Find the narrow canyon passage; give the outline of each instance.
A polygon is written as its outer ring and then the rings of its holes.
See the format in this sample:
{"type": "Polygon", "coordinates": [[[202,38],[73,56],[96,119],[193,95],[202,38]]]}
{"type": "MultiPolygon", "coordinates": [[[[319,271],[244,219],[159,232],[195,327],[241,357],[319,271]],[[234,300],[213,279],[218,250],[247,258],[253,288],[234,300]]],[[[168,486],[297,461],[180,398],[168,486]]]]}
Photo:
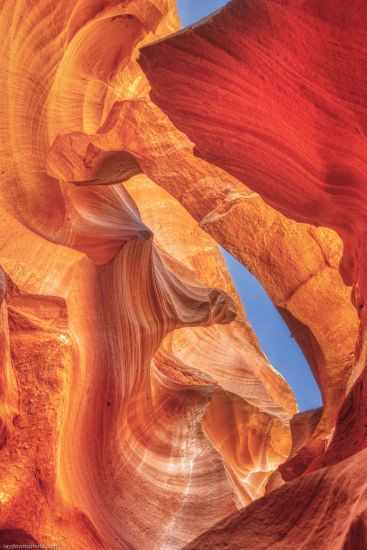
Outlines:
{"type": "Polygon", "coordinates": [[[366,550],[366,393],[365,250],[364,75],[367,13],[361,0],[325,2],[280,0],[178,0],[4,0],[0,10],[0,54],[0,538],[0,546],[31,545],[78,550],[179,550],[183,549],[366,550]]]}

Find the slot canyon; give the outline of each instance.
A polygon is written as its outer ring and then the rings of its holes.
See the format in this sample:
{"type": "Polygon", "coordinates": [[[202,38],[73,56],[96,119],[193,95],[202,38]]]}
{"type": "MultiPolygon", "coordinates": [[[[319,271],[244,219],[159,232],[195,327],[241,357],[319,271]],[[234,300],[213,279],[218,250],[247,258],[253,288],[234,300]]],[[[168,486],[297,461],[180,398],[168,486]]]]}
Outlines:
{"type": "Polygon", "coordinates": [[[175,0],[1,0],[0,5],[0,525],[0,548],[50,548],[65,550],[367,550],[367,163],[363,159],[367,126],[367,8],[364,0],[233,0],[194,25],[183,26],[175,0]],[[263,350],[246,312],[246,295],[241,296],[221,250],[225,249],[261,283],[305,357],[322,396],[322,405],[301,411],[294,390],[263,350]]]}

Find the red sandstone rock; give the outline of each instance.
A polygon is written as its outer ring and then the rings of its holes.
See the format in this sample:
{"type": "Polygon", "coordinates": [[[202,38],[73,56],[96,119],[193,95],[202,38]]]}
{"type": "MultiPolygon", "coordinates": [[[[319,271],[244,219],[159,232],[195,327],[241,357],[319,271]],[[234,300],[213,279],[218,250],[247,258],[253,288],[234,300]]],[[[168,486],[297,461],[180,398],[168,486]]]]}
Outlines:
{"type": "Polygon", "coordinates": [[[302,550],[349,550],[349,548],[360,550],[364,548],[365,534],[366,486],[360,477],[366,469],[366,450],[338,464],[304,476],[284,486],[239,512],[231,516],[185,547],[186,550],[226,549],[231,550],[254,548],[258,550],[291,550],[295,548],[302,550]]]}
{"type": "MultiPolygon", "coordinates": [[[[242,548],[363,549],[365,531],[364,445],[365,441],[363,386],[366,342],[358,338],[358,317],[338,270],[343,244],[333,231],[307,225],[311,222],[335,228],[348,245],[343,276],[360,284],[364,266],[350,263],[361,254],[363,223],[354,223],[363,199],[359,174],[348,198],[328,161],[344,159],[350,170],[363,171],[359,152],[363,114],[350,79],[335,91],[335,74],[362,68],[362,4],[354,2],[350,12],[356,46],[339,26],[344,7],[323,11],[312,2],[234,2],[204,25],[142,50],[141,62],[153,85],[152,96],[185,134],[149,99],[150,85],[137,61],[141,47],[180,28],[173,0],[31,2],[6,0],[1,8],[0,115],[0,420],[0,542],[6,544],[55,544],[76,549],[180,549],[207,530],[191,547],[242,548]],[[323,410],[298,414],[291,390],[262,354],[214,239],[227,247],[259,277],[305,351],[324,397],[323,410]],[[335,65],[333,43],[340,45],[340,67],[335,65]],[[222,530],[212,527],[229,515],[222,530]],[[345,62],[353,47],[354,64],[345,62]],[[330,55],[333,63],[325,65],[323,56],[330,55]],[[311,85],[316,73],[323,83],[311,85]],[[297,97],[300,109],[290,111],[297,97]],[[338,145],[327,158],[330,143],[338,145]],[[299,224],[283,214],[309,223],[299,224]]],[[[358,306],[365,288],[354,285],[353,300],[358,306]]]]}
{"type": "MultiPolygon", "coordinates": [[[[346,7],[340,1],[321,8],[314,2],[299,3],[268,1],[246,3],[233,0],[224,9],[195,28],[144,49],[141,56],[141,63],[152,83],[152,98],[194,143],[196,155],[219,166],[245,183],[281,212],[299,221],[328,226],[336,230],[344,240],[344,254],[341,269],[345,282],[354,284],[354,302],[364,321],[363,305],[367,290],[364,265],[365,216],[363,202],[364,192],[363,139],[364,113],[361,107],[364,101],[363,68],[366,63],[363,47],[366,13],[359,0],[346,7]]],[[[321,463],[328,463],[349,456],[365,447],[365,420],[364,373],[358,381],[352,374],[349,387],[355,382],[355,386],[339,414],[334,440],[321,463]]],[[[363,332],[356,351],[357,371],[361,373],[365,365],[365,342],[363,332]]],[[[314,442],[312,448],[322,453],[323,446],[314,442]]],[[[311,469],[321,462],[317,460],[311,469]]]]}
{"type": "Polygon", "coordinates": [[[363,107],[365,100],[364,73],[366,58],[363,46],[366,36],[365,26],[367,14],[362,0],[354,0],[347,6],[341,1],[320,3],[312,1],[297,2],[276,0],[249,1],[233,0],[222,11],[192,29],[142,50],[140,61],[152,84],[151,97],[188,136],[194,142],[196,154],[223,168],[258,192],[270,204],[290,217],[305,222],[335,228],[346,242],[342,270],[347,282],[359,283],[363,297],[366,293],[363,268],[365,221],[363,201],[365,173],[363,163],[365,114],[363,107]]]}

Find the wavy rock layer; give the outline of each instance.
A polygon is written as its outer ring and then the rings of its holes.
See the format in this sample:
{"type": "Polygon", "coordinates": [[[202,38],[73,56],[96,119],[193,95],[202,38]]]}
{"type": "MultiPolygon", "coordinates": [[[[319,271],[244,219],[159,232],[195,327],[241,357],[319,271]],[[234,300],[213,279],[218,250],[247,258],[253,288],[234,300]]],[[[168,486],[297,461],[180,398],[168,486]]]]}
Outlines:
{"type": "Polygon", "coordinates": [[[226,8],[203,25],[144,50],[141,63],[157,86],[153,88],[152,98],[193,141],[199,154],[245,182],[269,203],[288,216],[298,220],[334,228],[346,241],[343,274],[348,282],[358,282],[365,296],[362,259],[365,227],[363,199],[364,98],[363,74],[366,61],[364,47],[366,14],[361,0],[355,0],[348,8],[340,2],[324,4],[322,9],[313,1],[296,3],[271,0],[244,3],[239,0],[232,0],[226,8]],[[203,101],[199,104],[194,98],[200,95],[203,101]]]}
{"type": "MultiPolygon", "coordinates": [[[[266,0],[259,2],[232,0],[225,8],[195,27],[143,49],[140,62],[152,85],[151,99],[194,144],[196,156],[216,165],[249,186],[247,201],[258,200],[257,193],[273,208],[299,222],[325,226],[337,232],[344,242],[343,257],[336,237],[327,231],[312,229],[277,218],[288,236],[282,242],[292,244],[304,232],[307,238],[299,243],[311,269],[308,275],[285,300],[286,306],[276,301],[289,325],[295,327],[298,340],[303,345],[325,397],[325,409],[294,418],[292,422],[293,447],[290,460],[279,469],[287,480],[304,472],[335,464],[325,475],[331,476],[346,467],[345,484],[352,486],[353,473],[354,455],[366,447],[366,378],[365,305],[367,284],[365,264],[365,168],[364,159],[365,89],[364,85],[366,14],[362,1],[356,0],[346,7],[342,2],[325,3],[266,0]],[[336,270],[339,262],[343,282],[353,286],[352,300],[361,320],[360,331],[346,294],[336,270]],[[333,396],[326,389],[326,375],[332,380],[333,396]],[[350,336],[330,343],[339,331],[350,336]],[[307,302],[307,297],[313,294],[322,301],[307,302]],[[321,253],[321,264],[317,264],[316,243],[321,253]],[[329,304],[325,313],[322,303],[329,304]],[[292,227],[297,227],[291,238],[292,227]]],[[[223,533],[216,539],[216,529],[197,541],[200,548],[230,539],[232,546],[322,548],[318,537],[322,529],[315,526],[306,540],[296,528],[291,535],[285,521],[281,533],[257,533],[255,516],[241,524],[239,517],[218,529],[223,533]],[[233,538],[231,524],[238,532],[233,538]]],[[[364,493],[356,488],[357,496],[349,500],[335,495],[335,508],[341,500],[343,517],[335,521],[341,528],[325,536],[325,548],[364,547],[364,493]],[[361,507],[358,511],[354,505],[360,496],[361,507]]],[[[227,199],[228,222],[225,209],[218,207],[205,218],[210,230],[219,232],[229,249],[236,249],[238,257],[260,272],[264,271],[239,239],[229,235],[228,229],[236,227],[235,210],[227,199]]],[[[286,502],[286,489],[248,510],[258,510],[266,524],[268,502],[279,515],[286,502]]],[[[305,486],[316,474],[289,485],[289,494],[299,486],[298,513],[305,507],[302,496],[305,486]]],[[[266,238],[263,215],[259,217],[257,234],[266,238]]],[[[262,278],[271,286],[272,275],[263,274],[262,278]]],[[[289,272],[291,282],[296,271],[292,266],[289,272]]],[[[280,294],[273,288],[272,295],[280,294]]]]}
{"type": "MultiPolygon", "coordinates": [[[[148,99],[117,102],[106,122],[95,135],[73,134],[58,137],[53,144],[48,159],[48,171],[65,180],[74,172],[84,170],[79,177],[84,181],[88,174],[83,167],[87,158],[76,156],[68,145],[81,139],[88,147],[95,147],[101,152],[126,150],[137,159],[142,169],[153,179],[178,199],[199,222],[201,226],[245,263],[261,280],[308,357],[322,391],[325,407],[315,438],[320,441],[328,440],[341,404],[352,382],[362,371],[354,356],[358,330],[358,317],[350,299],[350,290],[344,285],[338,269],[341,252],[341,244],[336,235],[330,231],[292,222],[266,205],[259,197],[228,174],[193,156],[192,145],[148,99]],[[146,126],[146,133],[139,132],[142,125],[146,126]]],[[[88,175],[94,182],[94,174],[88,175]]]]}
{"type": "MultiPolygon", "coordinates": [[[[159,126],[150,117],[167,118],[148,101],[149,85],[136,61],[140,47],[180,28],[174,3],[167,0],[32,2],[6,0],[0,10],[1,47],[0,81],[3,92],[0,104],[0,410],[0,541],[4,544],[55,544],[80,549],[180,549],[204,531],[283,482],[273,473],[288,457],[292,449],[291,420],[297,409],[290,387],[265,359],[251,330],[217,245],[181,205],[152,180],[165,187],[160,174],[169,178],[181,138],[173,126],[170,142],[154,145],[159,126]],[[121,106],[132,113],[129,127],[121,106]],[[115,135],[125,125],[125,136],[116,140],[115,135]],[[148,115],[140,118],[140,109],[147,108],[148,115]]],[[[200,170],[214,178],[217,170],[206,164],[198,166],[190,148],[182,141],[190,182],[200,170]]]]}
{"type": "Polygon", "coordinates": [[[0,10],[0,87],[0,450],[0,542],[4,544],[54,544],[82,550],[216,548],[361,550],[365,547],[366,375],[364,232],[363,95],[365,12],[362,2],[355,0],[347,9],[339,3],[232,0],[226,8],[197,27],[171,36],[180,27],[173,0],[83,0],[62,2],[5,0],[0,10]],[[298,413],[291,389],[262,354],[215,241],[225,246],[260,279],[305,352],[321,390],[324,404],[320,410],[298,413]]]}
{"type": "MultiPolygon", "coordinates": [[[[206,231],[248,266],[263,284],[304,350],[321,388],[325,407],[314,437],[320,444],[329,440],[340,406],[353,383],[363,369],[355,360],[355,349],[358,332],[358,316],[351,302],[351,291],[344,284],[338,268],[342,253],[342,243],[334,232],[293,222],[266,204],[258,194],[254,193],[229,174],[194,156],[192,143],[176,129],[166,116],[141,93],[139,100],[116,102],[105,122],[95,134],[72,133],[57,137],[48,155],[48,172],[65,181],[71,180],[76,183],[95,182],[98,175],[98,167],[90,172],[85,151],[91,147],[102,159],[107,153],[117,155],[123,152],[134,157],[142,170],[183,204],[206,231]],[[82,152],[77,151],[76,143],[84,143],[82,152]],[[143,124],[146,132],[140,131],[143,124]]],[[[166,47],[164,42],[143,50],[142,59],[153,49],[166,47]]],[[[158,64],[157,74],[152,76],[153,84],[160,76],[158,64]]],[[[139,74],[139,82],[144,81],[144,76],[139,74]]],[[[177,38],[172,38],[166,43],[170,44],[177,38]]],[[[163,54],[160,63],[166,63],[163,54]]],[[[289,468],[288,477],[293,475],[289,468]]]]}
{"type": "Polygon", "coordinates": [[[305,550],[328,550],[332,548],[344,550],[351,548],[358,550],[365,548],[365,531],[366,487],[359,477],[366,467],[366,450],[328,469],[322,469],[287,484],[270,495],[225,520],[210,531],[185,547],[187,550],[222,549],[254,548],[261,550],[271,548],[275,550],[290,550],[294,548],[305,550]]]}

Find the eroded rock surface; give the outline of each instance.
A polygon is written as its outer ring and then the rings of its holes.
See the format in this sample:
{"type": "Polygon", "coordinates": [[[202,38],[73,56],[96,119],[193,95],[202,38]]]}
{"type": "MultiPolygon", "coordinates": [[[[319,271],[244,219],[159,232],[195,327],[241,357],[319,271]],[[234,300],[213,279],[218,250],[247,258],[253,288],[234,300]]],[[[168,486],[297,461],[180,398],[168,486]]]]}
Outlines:
{"type": "Polygon", "coordinates": [[[75,550],[106,549],[255,548],[360,549],[365,536],[365,373],[363,235],[363,95],[356,97],[353,86],[363,72],[363,8],[355,0],[347,14],[339,1],[324,12],[313,2],[231,2],[225,9],[196,28],[171,36],[180,26],[174,0],[111,0],[45,1],[5,0],[0,10],[0,87],[0,460],[0,542],[4,544],[54,544],[75,550]],[[291,389],[262,353],[217,245],[222,244],[259,278],[304,351],[322,392],[323,408],[299,414],[291,389]],[[347,71],[344,88],[335,86],[342,67],[347,71]],[[294,111],[294,95],[304,107],[294,111]],[[348,43],[351,25],[355,42],[348,43]],[[335,67],[335,47],[341,67],[335,67]]]}

